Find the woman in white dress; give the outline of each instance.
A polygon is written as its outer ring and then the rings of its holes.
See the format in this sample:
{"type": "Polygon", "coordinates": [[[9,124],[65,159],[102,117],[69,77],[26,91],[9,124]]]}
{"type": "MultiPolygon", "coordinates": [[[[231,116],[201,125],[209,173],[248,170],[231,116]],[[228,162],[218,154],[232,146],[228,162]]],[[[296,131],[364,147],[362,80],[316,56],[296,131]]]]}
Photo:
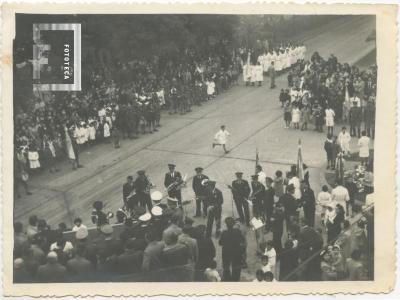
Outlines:
{"type": "Polygon", "coordinates": [[[333,134],[334,122],[335,113],[333,109],[332,108],[328,106],[326,110],[325,111],[325,118],[327,129],[327,133],[329,134],[333,134]]]}
{"type": "Polygon", "coordinates": [[[110,131],[110,127],[108,123],[109,122],[105,122],[103,126],[103,133],[104,139],[106,143],[109,143],[109,137],[111,136],[110,131]]]}
{"type": "Polygon", "coordinates": [[[370,139],[367,135],[365,129],[364,131],[363,129],[361,138],[358,141],[359,152],[359,156],[363,165],[366,165],[368,161],[369,155],[369,149],[370,139]]]}
{"type": "Polygon", "coordinates": [[[29,147],[28,154],[29,165],[31,170],[39,169],[41,166],[39,160],[39,155],[36,148],[32,143],[29,147]]]}
{"type": "Polygon", "coordinates": [[[301,112],[297,104],[295,104],[292,111],[292,121],[294,128],[295,129],[299,129],[299,125],[301,114],[301,112]]]}
{"type": "Polygon", "coordinates": [[[72,143],[70,135],[68,131],[67,127],[64,128],[65,137],[65,141],[66,151],[69,159],[72,164],[73,169],[76,169],[76,158],[72,143]]]}

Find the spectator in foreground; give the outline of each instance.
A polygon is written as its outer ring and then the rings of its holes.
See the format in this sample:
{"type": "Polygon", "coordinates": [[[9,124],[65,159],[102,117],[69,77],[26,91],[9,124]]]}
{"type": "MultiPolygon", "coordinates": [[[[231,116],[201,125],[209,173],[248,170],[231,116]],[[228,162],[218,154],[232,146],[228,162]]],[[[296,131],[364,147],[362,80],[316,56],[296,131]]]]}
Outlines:
{"type": "Polygon", "coordinates": [[[219,241],[220,246],[222,246],[222,252],[223,274],[223,281],[239,281],[240,279],[241,268],[242,254],[242,245],[244,242],[243,237],[239,229],[234,228],[235,220],[231,217],[226,217],[225,221],[227,229],[222,232],[221,237],[219,241]]]}
{"type": "Polygon", "coordinates": [[[52,251],[48,253],[47,258],[47,263],[44,265],[39,266],[37,273],[37,281],[39,282],[54,283],[59,282],[63,282],[67,281],[67,271],[65,267],[58,262],[58,260],[56,252],[52,251]]]}

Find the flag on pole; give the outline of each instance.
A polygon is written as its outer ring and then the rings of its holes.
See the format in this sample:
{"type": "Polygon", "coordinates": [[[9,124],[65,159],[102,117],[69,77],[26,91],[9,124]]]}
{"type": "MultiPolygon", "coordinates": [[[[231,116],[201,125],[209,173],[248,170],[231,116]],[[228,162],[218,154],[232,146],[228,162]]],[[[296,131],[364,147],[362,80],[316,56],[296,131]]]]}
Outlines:
{"type": "Polygon", "coordinates": [[[299,139],[298,144],[298,149],[297,166],[297,170],[298,174],[297,174],[300,181],[304,180],[304,177],[303,162],[301,148],[301,139],[299,139]]]}
{"type": "Polygon", "coordinates": [[[256,148],[256,152],[255,165],[255,174],[257,174],[257,167],[259,164],[259,157],[258,148],[256,148]]]}

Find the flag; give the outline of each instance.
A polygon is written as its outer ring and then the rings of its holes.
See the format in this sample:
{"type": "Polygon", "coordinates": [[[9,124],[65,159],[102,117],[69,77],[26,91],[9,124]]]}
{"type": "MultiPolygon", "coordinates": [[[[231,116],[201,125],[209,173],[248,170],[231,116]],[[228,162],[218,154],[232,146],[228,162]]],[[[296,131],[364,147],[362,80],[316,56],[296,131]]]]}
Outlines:
{"type": "Polygon", "coordinates": [[[257,174],[257,167],[259,164],[259,155],[258,150],[256,147],[256,151],[255,166],[255,174],[257,174]]]}
{"type": "Polygon", "coordinates": [[[304,177],[303,162],[301,148],[301,139],[299,139],[298,144],[298,149],[297,166],[297,170],[298,174],[297,174],[300,181],[304,180],[304,177]]]}

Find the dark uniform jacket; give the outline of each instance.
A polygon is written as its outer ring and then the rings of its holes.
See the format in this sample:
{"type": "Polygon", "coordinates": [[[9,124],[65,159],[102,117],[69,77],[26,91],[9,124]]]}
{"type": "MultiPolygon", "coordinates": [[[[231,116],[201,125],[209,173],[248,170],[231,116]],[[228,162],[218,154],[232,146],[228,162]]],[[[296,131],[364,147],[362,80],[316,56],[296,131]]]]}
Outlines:
{"type": "Polygon", "coordinates": [[[265,188],[263,184],[259,182],[253,182],[255,181],[251,182],[252,191],[252,195],[255,199],[257,201],[260,203],[262,203],[265,196],[265,188]]]}
{"type": "Polygon", "coordinates": [[[232,183],[232,190],[233,198],[239,200],[241,200],[249,197],[250,193],[250,188],[249,183],[245,180],[234,180],[232,183]]]}
{"type": "Polygon", "coordinates": [[[215,188],[211,193],[210,201],[209,205],[216,207],[222,207],[223,201],[223,197],[222,193],[219,189],[215,188]]]}
{"type": "Polygon", "coordinates": [[[201,175],[196,175],[193,177],[192,186],[194,192],[196,196],[205,196],[206,194],[206,187],[201,184],[201,182],[205,179],[209,179],[209,177],[203,174],[199,174],[201,175]]]}
{"type": "Polygon", "coordinates": [[[293,195],[289,194],[290,193],[285,193],[282,197],[281,195],[280,201],[284,207],[285,211],[285,216],[287,217],[296,215],[298,206],[297,205],[296,200],[293,195]]]}
{"type": "Polygon", "coordinates": [[[360,124],[362,120],[362,113],[361,108],[357,107],[351,107],[349,114],[349,121],[351,125],[360,125],[360,124]]]}
{"type": "Polygon", "coordinates": [[[134,184],[125,183],[123,186],[123,198],[124,204],[127,200],[127,198],[134,190],[134,184]]]}
{"type": "Polygon", "coordinates": [[[219,241],[219,243],[222,247],[222,255],[223,259],[229,258],[227,259],[240,259],[242,254],[242,250],[243,248],[241,247],[244,242],[244,239],[242,234],[239,229],[233,228],[234,229],[229,229],[222,232],[221,237],[219,241]]]}
{"type": "MultiPolygon", "coordinates": [[[[168,186],[177,181],[181,181],[182,179],[182,177],[180,173],[181,172],[175,171],[173,173],[169,172],[165,174],[164,186],[167,188],[168,186]]],[[[174,190],[173,188],[172,190],[174,190]]]]}

